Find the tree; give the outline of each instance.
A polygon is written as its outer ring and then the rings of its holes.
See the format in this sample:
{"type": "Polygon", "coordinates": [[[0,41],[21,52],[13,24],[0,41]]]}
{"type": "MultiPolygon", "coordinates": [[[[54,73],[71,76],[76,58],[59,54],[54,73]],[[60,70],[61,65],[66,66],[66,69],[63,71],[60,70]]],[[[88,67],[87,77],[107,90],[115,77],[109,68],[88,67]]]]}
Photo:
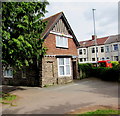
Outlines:
{"type": "Polygon", "coordinates": [[[3,2],[2,5],[2,61],[3,65],[10,65],[11,67],[20,68],[24,66],[28,66],[33,63],[33,59],[39,60],[45,52],[45,48],[42,47],[43,40],[41,38],[41,34],[44,30],[46,25],[46,22],[42,22],[42,18],[47,11],[46,12],[46,7],[48,4],[47,0],[43,2],[3,2]]]}

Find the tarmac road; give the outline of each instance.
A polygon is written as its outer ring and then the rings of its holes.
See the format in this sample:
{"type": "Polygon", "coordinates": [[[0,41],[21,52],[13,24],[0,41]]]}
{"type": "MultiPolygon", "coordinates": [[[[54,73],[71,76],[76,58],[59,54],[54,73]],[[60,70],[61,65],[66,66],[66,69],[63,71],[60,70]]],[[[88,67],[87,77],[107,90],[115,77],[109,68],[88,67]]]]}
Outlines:
{"type": "Polygon", "coordinates": [[[63,85],[48,87],[49,88],[30,87],[19,87],[19,89],[11,92],[19,97],[18,98],[14,103],[12,104],[16,106],[3,105],[2,110],[3,112],[1,113],[6,114],[62,114],[73,111],[80,108],[93,106],[97,105],[112,106],[118,106],[118,83],[114,82],[105,82],[95,78],[86,78],[88,79],[78,80],[77,80],[72,83],[67,84],[63,85]]]}

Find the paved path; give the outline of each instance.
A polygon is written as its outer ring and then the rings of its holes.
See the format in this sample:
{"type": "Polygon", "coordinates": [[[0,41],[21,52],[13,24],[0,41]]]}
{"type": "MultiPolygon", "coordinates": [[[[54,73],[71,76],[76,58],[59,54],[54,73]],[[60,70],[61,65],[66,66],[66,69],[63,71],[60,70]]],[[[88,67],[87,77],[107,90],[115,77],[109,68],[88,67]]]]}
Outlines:
{"type": "Polygon", "coordinates": [[[3,114],[61,114],[69,112],[79,108],[97,105],[114,106],[118,106],[118,84],[114,82],[106,82],[93,78],[90,78],[86,79],[80,80],[72,83],[60,86],[53,86],[48,88],[30,87],[19,87],[23,89],[21,89],[11,92],[13,93],[19,96],[19,97],[14,104],[16,104],[16,106],[13,106],[3,105],[3,114]]]}

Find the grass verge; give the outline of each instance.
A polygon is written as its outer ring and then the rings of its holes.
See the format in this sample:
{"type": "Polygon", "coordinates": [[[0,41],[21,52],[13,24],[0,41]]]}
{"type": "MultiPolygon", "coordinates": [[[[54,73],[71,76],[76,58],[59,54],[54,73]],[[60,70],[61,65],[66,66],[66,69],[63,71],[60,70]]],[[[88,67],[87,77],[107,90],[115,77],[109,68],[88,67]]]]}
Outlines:
{"type": "Polygon", "coordinates": [[[18,97],[15,95],[14,95],[7,93],[0,92],[0,103],[8,105],[6,104],[11,105],[13,106],[12,102],[18,97]]]}
{"type": "Polygon", "coordinates": [[[107,116],[111,116],[111,114],[119,115],[120,113],[120,111],[116,110],[110,110],[112,109],[106,110],[101,110],[97,109],[99,110],[83,113],[85,114],[80,114],[77,116],[84,116],[88,115],[89,116],[93,116],[97,114],[97,116],[101,116],[102,113],[102,116],[106,116],[107,113],[107,116]]]}

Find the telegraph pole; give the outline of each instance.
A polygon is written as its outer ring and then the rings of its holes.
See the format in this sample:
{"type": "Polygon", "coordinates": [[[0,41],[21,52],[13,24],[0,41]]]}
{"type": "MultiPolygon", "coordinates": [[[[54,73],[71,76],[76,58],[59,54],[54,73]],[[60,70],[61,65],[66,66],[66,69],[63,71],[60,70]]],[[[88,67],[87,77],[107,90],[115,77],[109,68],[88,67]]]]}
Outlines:
{"type": "Polygon", "coordinates": [[[92,9],[93,13],[93,20],[94,30],[94,34],[95,46],[96,59],[96,61],[98,61],[97,56],[97,39],[96,41],[97,37],[96,39],[96,33],[95,22],[95,18],[94,11],[97,9],[92,9]]]}

